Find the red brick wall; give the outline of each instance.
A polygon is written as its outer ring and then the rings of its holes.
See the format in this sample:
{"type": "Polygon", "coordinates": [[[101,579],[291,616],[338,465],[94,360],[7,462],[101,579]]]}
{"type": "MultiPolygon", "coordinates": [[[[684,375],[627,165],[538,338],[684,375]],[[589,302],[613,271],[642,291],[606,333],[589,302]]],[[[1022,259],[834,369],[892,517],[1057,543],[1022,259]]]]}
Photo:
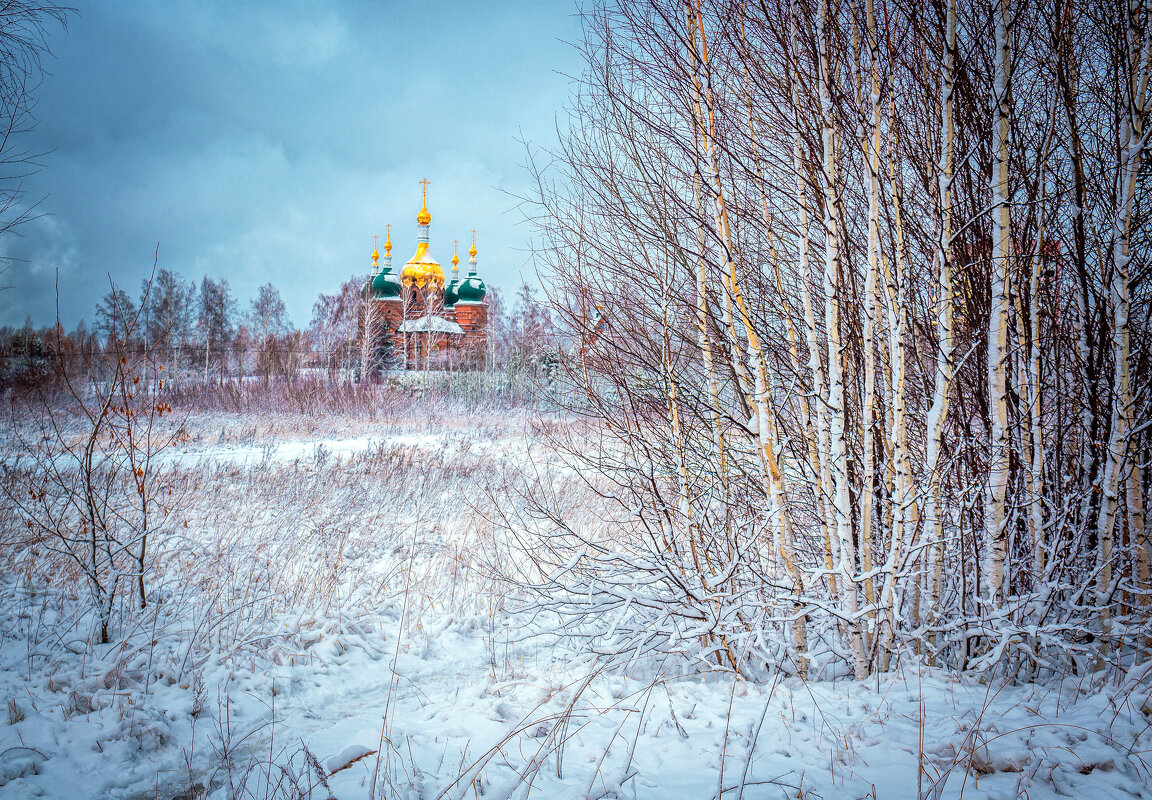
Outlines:
{"type": "Polygon", "coordinates": [[[377,301],[376,312],[381,321],[380,328],[382,335],[392,337],[396,358],[401,358],[404,346],[402,334],[398,333],[398,328],[403,319],[403,304],[400,298],[390,298],[377,301]]]}
{"type": "Polygon", "coordinates": [[[421,341],[427,337],[411,335],[406,348],[405,335],[397,331],[404,319],[418,319],[429,313],[459,324],[464,330],[464,336],[448,336],[444,342],[448,357],[453,363],[463,366],[483,363],[487,346],[487,304],[460,302],[453,308],[443,307],[443,291],[431,292],[405,287],[403,297],[377,300],[374,312],[382,335],[393,336],[395,356],[402,361],[407,354],[407,368],[420,368],[425,362],[427,342],[421,341]]]}
{"type": "Polygon", "coordinates": [[[483,303],[473,303],[462,301],[455,304],[455,320],[464,330],[465,334],[460,346],[461,356],[467,361],[477,363],[483,360],[487,346],[487,305],[483,303]]]}
{"type": "Polygon", "coordinates": [[[418,289],[413,287],[404,287],[402,296],[407,304],[406,319],[418,319],[428,314],[436,316],[444,316],[443,295],[443,290],[418,289]]]}

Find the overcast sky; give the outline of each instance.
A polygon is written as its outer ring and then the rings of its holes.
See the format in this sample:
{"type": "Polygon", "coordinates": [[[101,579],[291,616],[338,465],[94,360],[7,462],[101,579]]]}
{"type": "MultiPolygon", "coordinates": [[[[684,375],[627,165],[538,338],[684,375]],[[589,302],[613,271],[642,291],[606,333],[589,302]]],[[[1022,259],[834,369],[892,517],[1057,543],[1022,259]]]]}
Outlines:
{"type": "Polygon", "coordinates": [[[535,280],[526,244],[529,234],[511,197],[528,185],[521,134],[536,145],[550,145],[580,61],[571,45],[580,35],[574,0],[495,2],[331,2],[191,0],[68,0],[81,11],[50,38],[49,75],[38,92],[40,125],[24,144],[33,151],[51,151],[25,189],[46,215],[22,228],[22,236],[0,238],[0,254],[17,259],[0,278],[0,324],[49,323],[54,319],[56,273],[59,269],[61,319],[67,327],[88,319],[111,279],[136,294],[159,249],[159,264],[198,281],[204,275],[227,278],[243,310],[262,282],[278,286],[297,325],[307,325],[317,294],[334,292],[345,278],[369,272],[372,237],[392,222],[395,260],[401,265],[414,251],[421,178],[429,179],[432,253],[447,269],[456,238],[465,262],[470,229],[476,228],[481,277],[511,292],[523,276],[535,280]]]}

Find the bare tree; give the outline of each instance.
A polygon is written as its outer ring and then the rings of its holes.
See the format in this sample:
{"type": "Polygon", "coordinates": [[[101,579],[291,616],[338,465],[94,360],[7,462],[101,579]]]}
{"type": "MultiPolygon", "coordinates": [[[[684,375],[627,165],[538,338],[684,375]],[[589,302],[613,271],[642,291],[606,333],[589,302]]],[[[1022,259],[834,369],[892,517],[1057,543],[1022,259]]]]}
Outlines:
{"type": "MultiPolygon", "coordinates": [[[[30,544],[62,558],[65,565],[76,570],[88,586],[102,642],[109,642],[119,601],[126,594],[134,593],[142,610],[148,603],[148,576],[155,536],[164,528],[170,495],[158,456],[177,434],[160,432],[160,420],[173,410],[166,400],[163,379],[152,385],[142,377],[159,351],[131,344],[140,341],[144,304],[125,307],[113,303],[115,331],[104,343],[107,359],[91,353],[67,360],[59,326],[55,329],[55,368],[59,391],[43,390],[33,396],[28,406],[15,408],[14,427],[27,461],[4,466],[3,492],[23,518],[30,544]]],[[[112,298],[124,294],[113,288],[112,298]]]]}
{"type": "Polygon", "coordinates": [[[281,369],[282,355],[280,351],[281,337],[289,331],[291,327],[288,321],[286,307],[276,287],[271,283],[266,283],[259,288],[257,297],[252,300],[249,315],[254,331],[257,349],[257,360],[258,368],[266,383],[273,372],[281,369]]]}
{"type": "Polygon", "coordinates": [[[154,279],[143,283],[141,295],[147,298],[145,334],[146,339],[169,354],[169,380],[176,380],[182,360],[183,349],[191,335],[192,312],[195,290],[193,284],[170,270],[162,268],[157,271],[154,279]]]}
{"type": "Polygon", "coordinates": [[[358,331],[359,312],[364,301],[360,295],[364,280],[354,277],[342,284],[338,293],[332,295],[322,294],[313,306],[313,315],[309,329],[319,356],[323,359],[331,378],[339,369],[350,370],[356,355],[353,347],[358,331]]]}
{"type": "MultiPolygon", "coordinates": [[[[1045,0],[1041,3],[778,0],[749,4],[726,0],[625,0],[591,10],[585,19],[587,70],[562,143],[552,155],[531,154],[539,187],[535,206],[554,319],[573,346],[561,395],[596,424],[590,442],[570,447],[634,526],[611,542],[574,532],[556,512],[558,556],[542,560],[540,578],[568,596],[623,580],[637,563],[662,576],[650,595],[709,622],[699,641],[730,668],[747,669],[756,656],[802,674],[808,659],[845,663],[859,677],[916,652],[939,664],[996,666],[1014,674],[1067,669],[1073,655],[1104,655],[1121,667],[1148,621],[1147,477],[1141,447],[1149,417],[1148,329],[1149,265],[1134,241],[1147,241],[1149,9],[1138,0],[1045,0]],[[558,557],[571,540],[597,553],[585,572],[558,557]],[[753,631],[777,630],[788,645],[746,645],[753,631]]],[[[677,628],[672,612],[630,629],[650,631],[677,628]]]]}
{"type": "MultiPolygon", "coordinates": [[[[47,41],[52,22],[65,28],[68,15],[75,10],[52,3],[41,3],[34,0],[6,0],[0,7],[0,235],[6,234],[36,215],[36,204],[27,204],[23,181],[40,168],[39,160],[44,154],[26,150],[22,138],[36,126],[35,108],[36,100],[35,93],[44,75],[42,57],[49,52],[47,41]]],[[[7,259],[0,256],[0,266],[7,267],[7,259]]]]}
{"type": "Polygon", "coordinates": [[[213,357],[217,363],[219,378],[222,383],[228,370],[228,353],[235,331],[235,300],[232,296],[226,279],[215,280],[206,276],[202,279],[197,301],[198,311],[198,324],[204,347],[204,376],[207,383],[213,357]]]}

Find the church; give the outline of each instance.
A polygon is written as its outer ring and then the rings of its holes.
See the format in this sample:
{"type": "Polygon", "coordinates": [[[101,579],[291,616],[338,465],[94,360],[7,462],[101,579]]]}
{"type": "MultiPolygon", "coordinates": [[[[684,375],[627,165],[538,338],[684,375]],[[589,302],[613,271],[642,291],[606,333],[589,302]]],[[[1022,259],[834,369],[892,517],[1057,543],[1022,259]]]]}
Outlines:
{"type": "Polygon", "coordinates": [[[372,254],[372,274],[363,289],[365,311],[361,321],[362,360],[372,372],[390,368],[409,369],[440,369],[483,368],[487,353],[488,308],[485,302],[486,286],[477,273],[475,233],[473,230],[467,276],[460,277],[456,247],[452,257],[451,279],[446,283],[445,271],[430,253],[430,214],[427,207],[428,181],[424,180],[422,207],[417,216],[418,233],[415,254],[405,263],[398,276],[392,270],[392,244],[389,225],[384,246],[383,265],[375,243],[372,254]]]}

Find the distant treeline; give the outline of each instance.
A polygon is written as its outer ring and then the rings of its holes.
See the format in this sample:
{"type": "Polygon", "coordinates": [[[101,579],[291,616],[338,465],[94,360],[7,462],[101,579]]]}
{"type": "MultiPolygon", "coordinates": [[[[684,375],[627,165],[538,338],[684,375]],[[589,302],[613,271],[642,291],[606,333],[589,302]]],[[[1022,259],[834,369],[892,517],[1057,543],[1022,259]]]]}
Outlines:
{"type": "MultiPolygon", "coordinates": [[[[176,379],[224,382],[254,375],[265,380],[297,378],[302,370],[324,370],[333,378],[361,378],[359,337],[366,303],[361,293],[365,278],[353,275],[332,294],[321,294],[313,305],[311,322],[302,330],[293,325],[278,288],[269,281],[244,305],[236,299],[227,280],[204,276],[198,284],[169,269],[158,269],[150,280],[143,281],[136,296],[116,286],[97,302],[92,325],[82,319],[70,332],[58,324],[36,327],[30,317],[23,327],[0,326],[0,385],[11,386],[40,382],[68,360],[98,361],[126,349],[148,355],[148,360],[176,379]]],[[[548,309],[541,304],[531,286],[522,285],[510,309],[498,289],[488,290],[489,332],[486,367],[535,373],[555,350],[557,336],[548,309]]]]}

